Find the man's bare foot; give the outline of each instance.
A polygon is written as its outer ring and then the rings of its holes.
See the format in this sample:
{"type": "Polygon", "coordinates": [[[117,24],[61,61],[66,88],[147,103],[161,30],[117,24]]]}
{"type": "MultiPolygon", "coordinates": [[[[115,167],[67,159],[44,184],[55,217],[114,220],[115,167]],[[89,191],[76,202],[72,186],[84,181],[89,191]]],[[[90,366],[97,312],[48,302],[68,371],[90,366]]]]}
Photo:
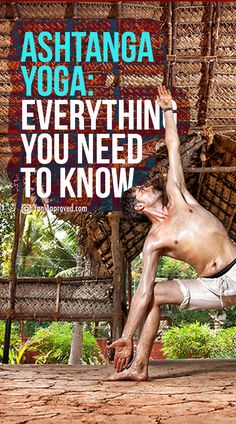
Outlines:
{"type": "Polygon", "coordinates": [[[117,372],[109,376],[104,380],[106,381],[147,381],[148,379],[148,374],[147,369],[138,370],[135,366],[131,366],[130,368],[126,369],[121,372],[117,372]]]}

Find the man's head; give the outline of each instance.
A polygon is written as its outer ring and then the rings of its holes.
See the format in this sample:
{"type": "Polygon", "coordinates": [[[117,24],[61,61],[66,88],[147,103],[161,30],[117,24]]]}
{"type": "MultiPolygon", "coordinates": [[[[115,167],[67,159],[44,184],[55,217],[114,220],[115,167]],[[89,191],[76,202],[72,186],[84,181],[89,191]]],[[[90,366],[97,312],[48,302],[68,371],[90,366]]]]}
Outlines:
{"type": "Polygon", "coordinates": [[[143,186],[137,186],[128,190],[124,192],[121,201],[121,208],[123,213],[128,219],[132,219],[138,221],[142,221],[144,222],[148,220],[148,212],[153,208],[158,205],[162,204],[163,193],[152,186],[147,186],[141,185],[143,186]]]}

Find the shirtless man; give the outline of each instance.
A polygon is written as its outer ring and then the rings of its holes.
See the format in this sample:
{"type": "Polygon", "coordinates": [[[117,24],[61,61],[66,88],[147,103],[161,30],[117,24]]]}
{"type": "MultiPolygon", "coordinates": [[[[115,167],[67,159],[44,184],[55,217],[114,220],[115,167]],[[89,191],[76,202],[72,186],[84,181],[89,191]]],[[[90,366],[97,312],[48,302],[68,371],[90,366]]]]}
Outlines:
{"type": "Polygon", "coordinates": [[[152,346],[158,330],[160,321],[160,306],[166,304],[174,304],[186,309],[221,309],[228,306],[236,305],[236,249],[220,221],[198,203],[186,188],[180,154],[180,143],[172,111],[172,96],[165,87],[159,87],[157,99],[165,114],[165,125],[166,129],[165,142],[168,150],[169,166],[166,190],[168,204],[164,207],[162,192],[155,190],[153,186],[138,186],[125,192],[122,199],[122,210],[131,219],[139,218],[144,215],[151,221],[152,225],[144,244],[143,251],[143,270],[139,285],[133,297],[127,321],[121,338],[112,343],[108,348],[115,348],[114,366],[117,372],[107,379],[111,381],[124,380],[137,380],[144,381],[148,379],[148,362],[152,346]],[[155,284],[155,280],[158,261],[161,256],[166,256],[184,261],[194,267],[200,277],[195,280],[182,280],[165,281],[155,284]],[[134,360],[130,363],[133,351],[132,339],[136,330],[142,323],[142,329],[134,360]]]}

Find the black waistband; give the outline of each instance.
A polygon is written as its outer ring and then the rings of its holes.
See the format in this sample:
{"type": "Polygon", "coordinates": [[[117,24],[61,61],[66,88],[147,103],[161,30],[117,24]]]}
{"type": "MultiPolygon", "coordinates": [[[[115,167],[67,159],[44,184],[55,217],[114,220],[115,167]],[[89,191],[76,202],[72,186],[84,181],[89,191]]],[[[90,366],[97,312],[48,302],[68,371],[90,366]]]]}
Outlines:
{"type": "Polygon", "coordinates": [[[202,277],[205,278],[217,278],[224,275],[227,272],[234,266],[235,263],[236,265],[236,257],[233,261],[220,271],[210,276],[202,277]]]}

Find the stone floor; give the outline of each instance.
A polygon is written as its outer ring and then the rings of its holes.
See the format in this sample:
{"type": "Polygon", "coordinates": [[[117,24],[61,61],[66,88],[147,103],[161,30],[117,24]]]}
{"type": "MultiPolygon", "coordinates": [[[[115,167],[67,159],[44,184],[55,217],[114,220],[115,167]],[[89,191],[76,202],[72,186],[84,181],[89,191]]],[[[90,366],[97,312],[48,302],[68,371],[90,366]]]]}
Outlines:
{"type": "Polygon", "coordinates": [[[0,424],[45,424],[50,423],[60,424],[64,423],[73,424],[105,424],[109,422],[113,424],[186,424],[236,423],[236,361],[230,360],[213,361],[203,360],[186,360],[184,361],[160,361],[152,362],[150,369],[150,378],[148,382],[103,382],[102,379],[111,372],[112,368],[108,366],[100,367],[76,367],[60,365],[26,365],[14,366],[0,365],[0,424]]]}

